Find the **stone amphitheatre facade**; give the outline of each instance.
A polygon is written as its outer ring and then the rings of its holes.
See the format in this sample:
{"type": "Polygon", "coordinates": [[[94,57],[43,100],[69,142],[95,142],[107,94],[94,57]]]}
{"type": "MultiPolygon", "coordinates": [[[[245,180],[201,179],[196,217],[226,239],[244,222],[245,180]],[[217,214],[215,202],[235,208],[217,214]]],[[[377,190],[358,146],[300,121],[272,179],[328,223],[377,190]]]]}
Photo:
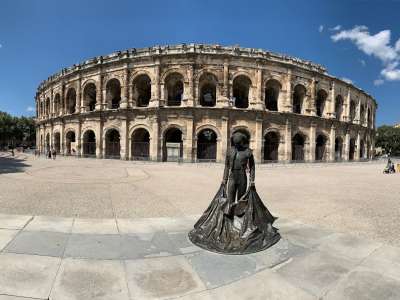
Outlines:
{"type": "Polygon", "coordinates": [[[250,146],[257,162],[280,161],[314,161],[357,160],[371,158],[374,146],[376,102],[370,95],[349,83],[329,75],[324,67],[310,62],[257,49],[190,44],[174,46],[159,46],[142,49],[132,49],[94,58],[65,69],[39,84],[36,96],[37,124],[37,146],[42,153],[54,147],[60,154],[105,158],[136,159],[159,161],[179,160],[186,161],[223,161],[233,132],[241,131],[249,137],[250,146]]]}

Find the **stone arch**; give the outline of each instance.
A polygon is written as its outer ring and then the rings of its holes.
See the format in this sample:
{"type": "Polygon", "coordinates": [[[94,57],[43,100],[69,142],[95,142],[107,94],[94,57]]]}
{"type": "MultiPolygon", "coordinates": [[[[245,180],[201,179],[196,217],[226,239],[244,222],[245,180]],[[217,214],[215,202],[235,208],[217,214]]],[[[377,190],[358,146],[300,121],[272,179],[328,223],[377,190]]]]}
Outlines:
{"type": "Polygon", "coordinates": [[[45,142],[46,144],[45,145],[46,151],[50,151],[51,150],[51,146],[50,133],[47,133],[45,137],[46,137],[45,142]]]}
{"type": "Polygon", "coordinates": [[[93,81],[89,81],[84,85],[83,92],[83,102],[86,109],[86,111],[94,111],[96,106],[97,87],[93,81]]]}
{"type": "Polygon", "coordinates": [[[367,127],[372,127],[372,121],[371,110],[369,106],[367,109],[367,127]]]}
{"type": "Polygon", "coordinates": [[[105,135],[104,139],[105,143],[105,158],[115,158],[119,159],[121,157],[120,154],[121,147],[120,143],[120,139],[121,139],[119,130],[113,127],[109,127],[106,131],[105,129],[105,135]]]}
{"type": "Polygon", "coordinates": [[[65,135],[66,143],[65,142],[66,150],[65,148],[66,153],[64,154],[69,155],[75,155],[76,153],[76,145],[75,147],[76,139],[76,135],[74,130],[68,130],[65,135]]]}
{"type": "Polygon", "coordinates": [[[61,103],[61,97],[59,93],[56,93],[54,97],[54,112],[56,116],[60,115],[62,104],[61,103]]]}
{"type": "Polygon", "coordinates": [[[249,106],[249,100],[251,96],[251,92],[252,82],[249,76],[242,74],[237,74],[239,75],[235,76],[232,82],[232,95],[234,99],[235,107],[240,108],[248,108],[249,106]]]}
{"type": "Polygon", "coordinates": [[[183,132],[180,126],[170,125],[164,130],[163,135],[163,142],[162,161],[174,161],[182,159],[183,155],[183,132]]]}
{"type": "Polygon", "coordinates": [[[326,103],[326,100],[328,96],[328,93],[323,89],[319,89],[317,93],[316,104],[315,102],[316,108],[316,115],[320,117],[323,117],[324,115],[326,103]]]}
{"type": "Polygon", "coordinates": [[[351,98],[350,105],[350,122],[354,122],[355,121],[356,113],[356,102],[352,99],[351,98]]]}
{"type": "Polygon", "coordinates": [[[327,159],[327,144],[328,138],[325,134],[321,133],[317,135],[315,142],[315,160],[319,161],[323,161],[327,159]]]}
{"type": "Polygon", "coordinates": [[[199,78],[198,84],[198,88],[199,102],[201,106],[214,107],[216,104],[217,93],[218,81],[217,76],[210,72],[203,72],[203,73],[199,78]]]}
{"type": "Polygon", "coordinates": [[[365,147],[365,143],[363,138],[360,139],[360,143],[359,156],[360,160],[365,159],[365,153],[366,155],[365,147]]]}
{"type": "Polygon", "coordinates": [[[120,107],[121,99],[121,84],[119,79],[117,78],[112,78],[107,81],[106,86],[106,102],[108,106],[109,109],[117,109],[120,107]]]}
{"type": "Polygon", "coordinates": [[[165,77],[164,90],[164,94],[166,98],[167,104],[167,106],[181,106],[184,95],[184,76],[179,72],[171,72],[165,77]]]}
{"type": "Polygon", "coordinates": [[[47,96],[45,104],[46,106],[46,112],[47,116],[50,116],[51,114],[50,102],[50,98],[48,97],[47,96]]]}
{"type": "Polygon", "coordinates": [[[307,136],[301,132],[298,132],[293,135],[292,140],[292,161],[304,161],[305,159],[305,147],[307,139],[307,136]]]}
{"type": "Polygon", "coordinates": [[[335,138],[335,160],[337,161],[341,161],[343,158],[343,138],[339,136],[335,138]]]}
{"type": "Polygon", "coordinates": [[[195,131],[196,138],[200,131],[201,131],[205,129],[209,129],[213,131],[217,134],[217,139],[220,140],[221,140],[221,133],[219,129],[215,126],[211,124],[205,124],[198,126],[195,131]]]}
{"type": "Polygon", "coordinates": [[[148,160],[150,156],[150,139],[151,141],[149,130],[147,130],[147,128],[140,126],[136,126],[136,127],[132,132],[130,136],[131,136],[131,158],[134,160],[148,160]]]}
{"type": "Polygon", "coordinates": [[[342,120],[343,112],[343,108],[344,104],[343,97],[341,95],[337,95],[335,99],[335,118],[340,121],[342,120]]]}
{"type": "Polygon", "coordinates": [[[279,103],[278,104],[279,99],[279,95],[282,88],[281,84],[278,80],[274,79],[269,79],[265,84],[265,92],[264,96],[265,104],[266,109],[270,111],[278,111],[279,103]]]}
{"type": "Polygon", "coordinates": [[[365,124],[365,105],[363,104],[361,104],[360,109],[360,124],[363,125],[365,124]]]}
{"type": "Polygon", "coordinates": [[[61,135],[59,131],[55,131],[53,134],[53,142],[54,148],[57,154],[58,152],[58,155],[61,151],[61,135]]]}
{"type": "Polygon", "coordinates": [[[356,147],[356,142],[355,138],[351,138],[349,142],[350,143],[349,148],[349,160],[352,161],[355,159],[356,147]]]}
{"type": "Polygon", "coordinates": [[[91,129],[86,129],[88,130],[84,131],[82,141],[82,146],[83,156],[88,157],[95,157],[96,155],[96,136],[95,131],[91,129]]]}
{"type": "Polygon", "coordinates": [[[305,86],[301,84],[297,84],[294,88],[293,93],[293,113],[295,113],[299,114],[303,113],[304,102],[306,95],[306,88],[305,86]]]}
{"type": "Polygon", "coordinates": [[[140,107],[144,107],[148,106],[151,98],[152,93],[151,88],[151,77],[146,73],[141,72],[134,77],[132,81],[132,98],[136,105],[140,107]]]}
{"type": "Polygon", "coordinates": [[[71,87],[67,90],[66,97],[66,105],[67,113],[72,114],[76,112],[76,92],[75,88],[71,87]]]}
{"type": "Polygon", "coordinates": [[[197,161],[216,161],[217,155],[217,144],[218,136],[216,132],[212,129],[210,128],[203,128],[196,134],[197,146],[197,161]]]}
{"type": "Polygon", "coordinates": [[[278,161],[279,155],[280,134],[278,130],[267,130],[264,134],[263,156],[263,160],[266,161],[272,161],[270,162],[278,161]]]}

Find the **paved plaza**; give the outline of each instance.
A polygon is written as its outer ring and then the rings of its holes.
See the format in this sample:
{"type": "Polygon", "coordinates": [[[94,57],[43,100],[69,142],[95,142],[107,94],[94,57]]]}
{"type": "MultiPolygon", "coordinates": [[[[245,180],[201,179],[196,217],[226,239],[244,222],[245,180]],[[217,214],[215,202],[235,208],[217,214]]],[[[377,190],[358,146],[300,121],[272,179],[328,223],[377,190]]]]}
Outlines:
{"type": "Polygon", "coordinates": [[[13,158],[2,152],[0,162],[0,300],[33,299],[241,299],[400,299],[400,243],[398,174],[382,175],[384,162],[363,163],[284,165],[256,166],[256,188],[273,214],[279,217],[276,224],[283,238],[277,244],[263,252],[241,256],[220,255],[207,252],[191,244],[185,235],[209,203],[221,180],[223,166],[216,164],[139,163],[126,161],[59,158],[55,161],[20,154],[13,158]]]}

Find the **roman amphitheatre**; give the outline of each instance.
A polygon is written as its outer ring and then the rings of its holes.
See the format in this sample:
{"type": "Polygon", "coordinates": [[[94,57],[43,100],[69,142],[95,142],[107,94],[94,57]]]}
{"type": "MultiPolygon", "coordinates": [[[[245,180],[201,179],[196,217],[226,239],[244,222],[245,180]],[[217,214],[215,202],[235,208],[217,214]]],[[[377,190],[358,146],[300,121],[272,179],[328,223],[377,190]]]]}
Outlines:
{"type": "Polygon", "coordinates": [[[190,162],[211,161],[223,162],[232,132],[241,131],[247,135],[257,163],[276,161],[336,161],[361,160],[371,158],[374,147],[375,118],[377,103],[369,94],[349,83],[328,74],[325,68],[315,63],[258,49],[195,44],[173,46],[158,46],[141,49],[131,49],[93,58],[64,69],[45,80],[39,85],[36,95],[37,123],[37,144],[42,154],[53,147],[59,154],[103,158],[119,158],[124,160],[181,161],[190,162]]]}

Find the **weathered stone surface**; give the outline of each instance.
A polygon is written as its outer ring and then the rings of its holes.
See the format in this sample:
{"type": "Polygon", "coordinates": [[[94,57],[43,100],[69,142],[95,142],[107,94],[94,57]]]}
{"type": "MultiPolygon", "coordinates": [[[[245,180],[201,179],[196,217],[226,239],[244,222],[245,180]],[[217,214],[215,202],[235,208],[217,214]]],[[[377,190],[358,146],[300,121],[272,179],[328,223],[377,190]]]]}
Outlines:
{"type": "Polygon", "coordinates": [[[16,215],[0,214],[0,229],[22,229],[32,218],[32,216],[16,215]]]}
{"type": "Polygon", "coordinates": [[[15,237],[18,232],[18,230],[12,230],[4,229],[0,229],[0,251],[15,237]]]}
{"type": "Polygon", "coordinates": [[[60,264],[60,258],[37,256],[14,254],[0,254],[0,294],[12,295],[31,298],[47,299],[49,296],[51,288],[53,282],[60,264]]]}
{"type": "Polygon", "coordinates": [[[377,300],[375,299],[395,300],[400,299],[400,281],[395,280],[378,273],[360,268],[351,273],[342,280],[330,291],[329,291],[324,299],[329,300],[351,300],[355,299],[360,300],[377,300]]]}
{"type": "Polygon", "coordinates": [[[125,261],[126,266],[127,278],[130,294],[133,299],[165,299],[177,297],[190,293],[198,292],[206,289],[199,277],[184,257],[180,256],[175,257],[161,258],[155,258],[140,260],[129,260],[125,261]]]}
{"type": "Polygon", "coordinates": [[[74,222],[72,230],[72,233],[81,234],[117,234],[119,233],[115,219],[87,219],[77,218],[74,222]]]}
{"type": "Polygon", "coordinates": [[[9,253],[30,254],[49,256],[60,257],[63,255],[68,239],[68,235],[63,233],[55,232],[43,232],[27,231],[23,231],[14,238],[12,242],[8,244],[4,251],[9,253]]]}
{"type": "Polygon", "coordinates": [[[80,300],[87,299],[110,300],[128,300],[129,298],[122,262],[118,261],[105,261],[74,259],[68,258],[63,261],[53,289],[50,299],[59,300],[80,300]]]}
{"type": "Polygon", "coordinates": [[[35,216],[33,220],[24,228],[24,230],[31,231],[44,231],[57,232],[70,233],[72,228],[73,218],[67,218],[47,216],[35,216]]]}

